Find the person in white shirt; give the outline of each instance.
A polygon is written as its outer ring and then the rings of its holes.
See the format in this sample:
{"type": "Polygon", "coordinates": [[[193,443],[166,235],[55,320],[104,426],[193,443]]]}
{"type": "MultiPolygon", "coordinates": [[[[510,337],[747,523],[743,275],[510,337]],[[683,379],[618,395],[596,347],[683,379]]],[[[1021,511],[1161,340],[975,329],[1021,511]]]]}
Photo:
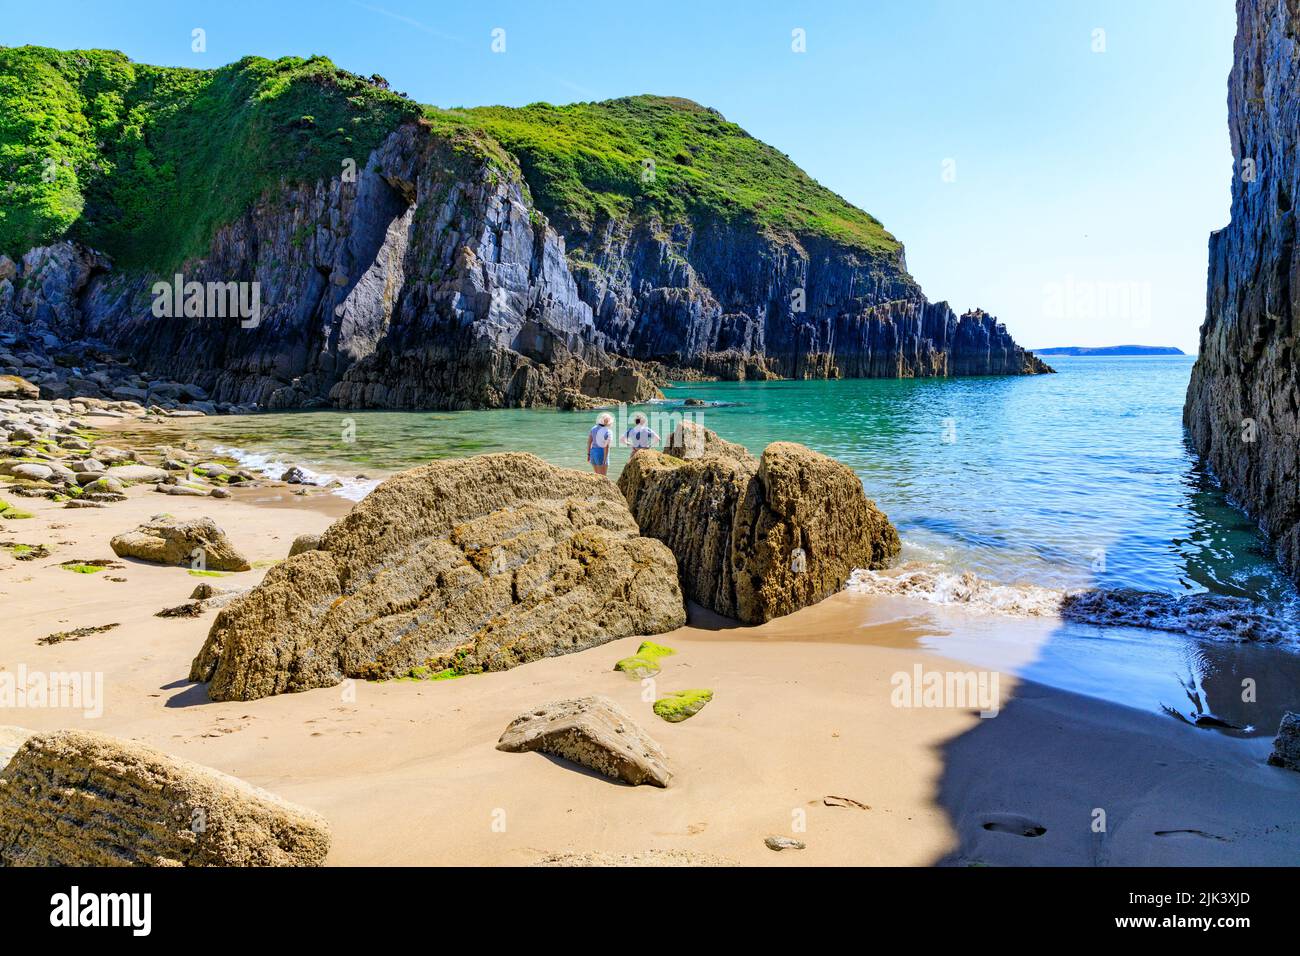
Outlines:
{"type": "Polygon", "coordinates": [[[630,445],[633,449],[631,457],[635,458],[639,451],[658,445],[661,441],[661,437],[648,426],[646,416],[642,413],[636,413],[633,417],[633,424],[625,433],[622,439],[623,445],[630,445]]]}
{"type": "Polygon", "coordinates": [[[612,443],[612,426],[614,422],[613,417],[607,413],[602,413],[597,420],[597,424],[590,429],[588,438],[587,451],[587,459],[592,464],[594,472],[603,476],[607,474],[609,454],[609,450],[612,443]]]}

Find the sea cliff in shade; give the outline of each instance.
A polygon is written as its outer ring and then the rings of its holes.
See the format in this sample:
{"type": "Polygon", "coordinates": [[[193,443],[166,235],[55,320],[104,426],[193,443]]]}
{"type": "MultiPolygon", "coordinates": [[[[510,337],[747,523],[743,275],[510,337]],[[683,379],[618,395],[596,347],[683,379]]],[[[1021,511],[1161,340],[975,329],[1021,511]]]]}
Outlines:
{"type": "MultiPolygon", "coordinates": [[[[87,342],[119,349],[141,372],[199,386],[214,403],[283,408],[331,404],[344,407],[453,408],[582,404],[593,398],[641,401],[668,377],[772,378],[959,376],[1050,372],[991,315],[929,302],[906,269],[902,245],[873,217],[816,183],[785,156],[706,107],[681,98],[638,96],[597,103],[446,110],[421,106],[392,91],[381,77],[355,77],[322,58],[246,59],[209,71],[136,65],[117,52],[0,49],[0,153],[8,186],[0,245],[0,322],[34,350],[59,349],[83,366],[93,360],[87,342]],[[259,283],[260,311],[253,328],[227,318],[158,319],[151,311],[154,284],[183,281],[259,283]]],[[[47,395],[108,393],[130,381],[68,385],[66,376],[50,381],[47,395]]]]}
{"type": "Polygon", "coordinates": [[[1296,580],[1300,580],[1300,484],[1296,470],[1300,455],[1300,382],[1296,350],[1300,306],[1293,280],[1298,264],[1294,200],[1300,190],[1300,167],[1293,143],[1300,126],[1300,51],[1296,39],[1300,18],[1293,3],[1239,0],[1234,61],[1228,85],[1229,126],[1233,155],[1231,222],[1210,237],[1207,313],[1201,329],[1200,354],[1189,383],[1184,418],[1193,442],[1229,494],[1247,510],[1276,544],[1276,555],[1296,580]]]}

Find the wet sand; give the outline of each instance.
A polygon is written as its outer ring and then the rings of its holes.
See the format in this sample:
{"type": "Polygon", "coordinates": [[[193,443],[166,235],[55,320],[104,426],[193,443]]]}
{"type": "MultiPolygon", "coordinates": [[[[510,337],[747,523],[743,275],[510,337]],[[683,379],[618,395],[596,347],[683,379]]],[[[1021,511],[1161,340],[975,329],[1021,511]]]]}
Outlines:
{"type": "Polygon", "coordinates": [[[891,700],[893,675],[972,670],[926,649],[963,620],[908,601],[842,593],[819,605],[758,628],[736,627],[698,610],[689,626],[655,639],[678,649],[665,662],[654,691],[712,687],[714,702],[685,723],[667,724],[654,716],[640,684],[610,669],[638,646],[636,637],[499,673],[435,682],[361,682],[245,703],[215,703],[185,678],[216,611],[195,619],[154,617],[156,610],[182,603],[200,580],[233,587],[254,583],[300,533],[321,530],[351,505],[327,494],[300,497],[285,489],[236,489],[229,500],[174,498],[135,488],[127,501],[101,509],[67,509],[45,500],[20,499],[31,519],[0,522],[0,541],[47,545],[50,556],[22,563],[0,549],[0,595],[8,619],[0,640],[0,667],[103,672],[105,703],[100,718],[62,709],[26,708],[0,714],[0,721],[42,730],[75,725],[137,740],[226,771],[325,814],[334,831],[331,864],[528,864],[567,853],[586,863],[639,853],[641,860],[758,865],[1101,864],[1293,864],[1300,854],[1300,775],[1265,766],[1270,741],[1212,734],[1157,715],[998,674],[998,716],[982,720],[972,706],[898,707],[891,700]],[[616,699],[662,744],[676,775],[669,789],[622,786],[545,755],[499,753],[494,743],[512,717],[547,700],[597,693],[616,699]],[[159,512],[212,516],[260,568],[216,579],[133,561],[97,574],[71,574],[59,562],[113,558],[108,538],[159,512]],[[51,632],[114,623],[117,628],[52,645],[36,643],[51,632]],[[808,849],[773,852],[762,843],[770,833],[797,837],[808,849]],[[1098,808],[1105,811],[1105,832],[1095,832],[1098,808]]]}

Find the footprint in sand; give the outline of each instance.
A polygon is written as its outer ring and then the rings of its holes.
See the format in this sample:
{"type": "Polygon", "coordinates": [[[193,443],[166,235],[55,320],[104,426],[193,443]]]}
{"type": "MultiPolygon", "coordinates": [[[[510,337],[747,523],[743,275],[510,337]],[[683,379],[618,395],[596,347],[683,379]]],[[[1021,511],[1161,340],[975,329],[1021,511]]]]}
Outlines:
{"type": "Polygon", "coordinates": [[[1008,833],[1025,837],[1040,837],[1048,831],[1046,827],[1036,823],[1029,818],[1013,814],[996,814],[989,817],[982,825],[983,829],[991,832],[1008,833]]]}

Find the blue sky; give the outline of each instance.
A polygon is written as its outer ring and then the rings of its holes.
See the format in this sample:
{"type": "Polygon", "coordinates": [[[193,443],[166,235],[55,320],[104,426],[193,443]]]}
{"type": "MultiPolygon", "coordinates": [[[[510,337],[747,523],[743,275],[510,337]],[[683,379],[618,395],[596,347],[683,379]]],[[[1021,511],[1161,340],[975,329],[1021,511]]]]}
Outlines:
{"type": "Polygon", "coordinates": [[[215,67],[251,53],[267,56],[324,54],[355,73],[379,72],[418,101],[444,106],[579,101],[648,92],[684,96],[708,105],[786,153],[824,184],[878,217],[906,246],[909,267],[932,299],[947,299],[958,311],[977,305],[1003,318],[1020,342],[1029,345],[1173,344],[1192,352],[1204,311],[1207,236],[1227,222],[1231,168],[1225,100],[1235,26],[1232,0],[872,0],[814,3],[723,2],[589,3],[447,3],[428,0],[226,0],[222,3],[169,0],[21,2],[0,0],[0,43],[120,49],[140,62],[215,67]],[[191,30],[206,30],[207,52],[191,51],[191,30]],[[505,30],[505,53],[490,49],[495,28],[505,30]],[[805,31],[806,53],[791,50],[794,29],[805,31]]]}

